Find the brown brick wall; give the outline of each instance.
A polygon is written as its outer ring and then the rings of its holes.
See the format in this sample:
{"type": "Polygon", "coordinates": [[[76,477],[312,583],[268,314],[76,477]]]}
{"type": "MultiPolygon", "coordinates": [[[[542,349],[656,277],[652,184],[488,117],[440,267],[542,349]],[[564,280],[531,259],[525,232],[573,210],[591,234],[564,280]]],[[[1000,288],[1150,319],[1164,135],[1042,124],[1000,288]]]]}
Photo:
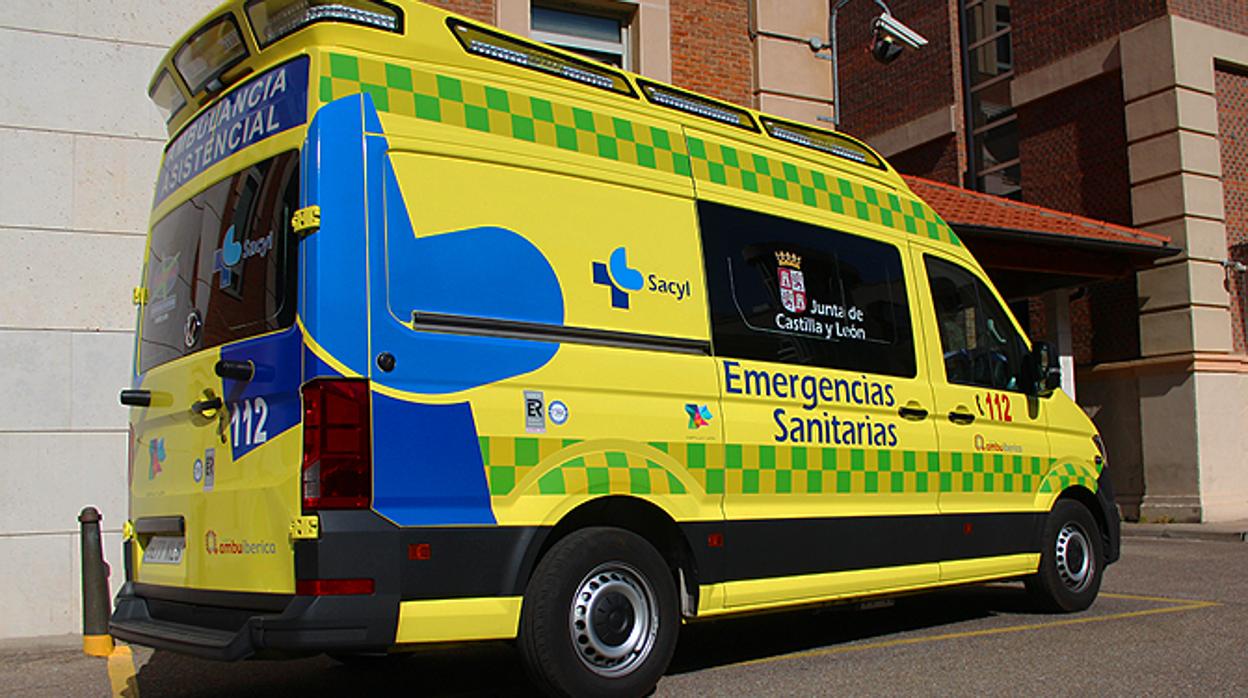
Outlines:
{"type": "MultiPolygon", "coordinates": [[[[1049,1],[1026,0],[1011,3],[1012,40],[1015,71],[1020,74],[1053,62],[1070,54],[1089,47],[1138,25],[1166,14],[1166,0],[1057,0],[1049,1]]],[[[1234,5],[1243,0],[1235,0],[1223,4],[1234,5]]]]}
{"type": "Polygon", "coordinates": [[[957,148],[959,142],[953,133],[888,158],[889,162],[901,173],[918,176],[956,186],[960,186],[960,177],[957,148]]]}
{"type": "Polygon", "coordinates": [[[951,27],[948,2],[933,0],[897,0],[888,3],[893,15],[928,39],[930,43],[921,50],[906,49],[892,64],[882,65],[869,54],[871,20],[881,12],[873,2],[850,3],[838,13],[838,27],[843,131],[864,137],[885,131],[955,102],[954,80],[961,79],[952,73],[951,51],[957,36],[957,27],[951,27]]]}
{"type": "Polygon", "coordinates": [[[1242,0],[1169,0],[1169,10],[1171,14],[1243,34],[1248,34],[1248,8],[1242,0]]]}
{"type": "Polygon", "coordinates": [[[482,22],[494,23],[496,14],[494,0],[422,0],[428,4],[467,16],[482,22]]]}
{"type": "MultiPolygon", "coordinates": [[[[1030,203],[1125,225],[1132,224],[1123,98],[1120,73],[1111,72],[1023,106],[1018,111],[1018,123],[1023,199],[1030,203]]],[[[1086,296],[1071,303],[1071,317],[1076,361],[1081,364],[1133,359],[1139,356],[1138,307],[1134,277],[1090,284],[1086,296]]]]}
{"type": "Polygon", "coordinates": [[[1028,202],[1124,225],[1132,225],[1123,98],[1120,73],[1111,72],[1023,106],[1017,111],[1023,199],[1028,202]]]}
{"type": "Polygon", "coordinates": [[[1091,325],[1090,350],[1090,361],[1096,363],[1134,359],[1140,357],[1139,306],[1136,279],[1134,275],[1122,279],[1093,283],[1088,288],[1088,312],[1091,325]]]}
{"type": "Polygon", "coordinates": [[[672,82],[676,85],[745,106],[753,106],[753,51],[749,31],[749,0],[670,0],[672,65],[672,82]]]}
{"type": "MultiPolygon", "coordinates": [[[[1228,244],[1228,258],[1248,264],[1248,75],[1221,70],[1215,70],[1215,94],[1217,99],[1225,213],[1228,244]]],[[[1231,293],[1231,307],[1234,347],[1237,352],[1248,352],[1245,321],[1248,310],[1248,273],[1228,272],[1228,289],[1231,293]]]]}
{"type": "Polygon", "coordinates": [[[1140,357],[1137,287],[1134,276],[1088,284],[1085,294],[1070,301],[1070,312],[1074,358],[1078,365],[1130,360],[1140,357]]]}

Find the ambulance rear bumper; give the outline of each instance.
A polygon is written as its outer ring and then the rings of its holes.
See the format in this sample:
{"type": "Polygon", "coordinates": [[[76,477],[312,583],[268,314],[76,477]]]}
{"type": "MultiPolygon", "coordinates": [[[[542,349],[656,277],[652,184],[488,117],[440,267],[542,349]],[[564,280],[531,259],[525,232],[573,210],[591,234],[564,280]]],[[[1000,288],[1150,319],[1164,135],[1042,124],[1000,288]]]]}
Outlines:
{"type": "Polygon", "coordinates": [[[222,661],[231,661],[255,657],[314,654],[327,651],[350,652],[382,651],[394,642],[398,599],[369,596],[306,596],[210,592],[127,582],[118,595],[109,630],[114,637],[130,643],[222,661]]]}

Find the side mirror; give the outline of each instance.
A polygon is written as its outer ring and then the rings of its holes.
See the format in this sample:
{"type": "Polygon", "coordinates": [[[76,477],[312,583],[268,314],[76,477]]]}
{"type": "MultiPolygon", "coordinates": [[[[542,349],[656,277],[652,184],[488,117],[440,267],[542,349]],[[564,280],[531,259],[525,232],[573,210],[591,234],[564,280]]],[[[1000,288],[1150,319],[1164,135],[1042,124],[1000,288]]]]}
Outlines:
{"type": "Polygon", "coordinates": [[[1040,397],[1048,397],[1061,387],[1062,381],[1060,362],[1057,351],[1052,344],[1042,341],[1033,342],[1033,347],[1028,359],[1028,363],[1035,387],[1035,393],[1040,397]]]}

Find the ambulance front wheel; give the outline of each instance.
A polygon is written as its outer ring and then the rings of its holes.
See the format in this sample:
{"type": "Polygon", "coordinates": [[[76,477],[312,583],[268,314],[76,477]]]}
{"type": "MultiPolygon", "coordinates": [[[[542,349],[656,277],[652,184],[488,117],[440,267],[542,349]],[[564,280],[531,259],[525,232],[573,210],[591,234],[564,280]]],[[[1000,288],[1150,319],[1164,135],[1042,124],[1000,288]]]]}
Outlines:
{"type": "Polygon", "coordinates": [[[1038,605],[1047,610],[1058,612],[1074,612],[1084,610],[1092,604],[1098,594],[1101,583],[1104,557],[1102,540],[1099,529],[1092,515],[1085,506],[1075,500],[1059,500],[1049,514],[1043,534],[1040,564],[1037,572],[1025,580],[1028,591],[1038,605]]]}
{"type": "Polygon", "coordinates": [[[577,531],[562,539],[542,558],[528,585],[523,601],[518,642],[529,675],[546,694],[565,696],[643,696],[651,692],[667,668],[676,644],[679,622],[676,590],[672,573],[662,556],[643,538],[621,528],[595,527],[577,531]]]}

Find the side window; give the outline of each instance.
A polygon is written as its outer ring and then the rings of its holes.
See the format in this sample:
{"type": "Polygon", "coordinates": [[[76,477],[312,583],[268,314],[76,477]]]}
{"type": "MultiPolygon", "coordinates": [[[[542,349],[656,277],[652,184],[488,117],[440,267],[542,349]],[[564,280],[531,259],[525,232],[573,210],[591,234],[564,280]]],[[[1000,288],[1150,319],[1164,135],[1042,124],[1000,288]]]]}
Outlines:
{"type": "Polygon", "coordinates": [[[698,206],[709,293],[714,348],[716,355],[907,377],[916,375],[914,344],[900,251],[890,244],[760,213],[701,201],[698,206]]]}
{"type": "Polygon", "coordinates": [[[1024,392],[1026,386],[1024,357],[1028,354],[1027,344],[1017,332],[1008,315],[984,283],[968,271],[956,265],[927,255],[925,261],[942,347],[945,375],[949,383],[1024,392]]]}

